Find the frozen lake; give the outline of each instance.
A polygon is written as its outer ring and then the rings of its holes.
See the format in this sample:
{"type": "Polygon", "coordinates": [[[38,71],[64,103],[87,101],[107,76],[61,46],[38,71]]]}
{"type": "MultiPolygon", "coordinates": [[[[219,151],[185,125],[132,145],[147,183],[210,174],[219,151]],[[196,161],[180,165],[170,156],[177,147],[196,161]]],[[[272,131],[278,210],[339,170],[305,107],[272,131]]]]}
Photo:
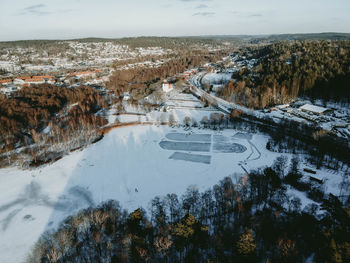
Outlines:
{"type": "Polygon", "coordinates": [[[210,143],[190,142],[181,142],[165,141],[161,141],[159,144],[161,148],[168,150],[173,150],[190,151],[209,152],[211,144],[210,143]]]}
{"type": "Polygon", "coordinates": [[[188,153],[178,152],[176,152],[170,156],[169,159],[185,161],[202,163],[206,164],[210,164],[211,162],[211,156],[207,155],[192,154],[188,153]]]}
{"type": "Polygon", "coordinates": [[[167,126],[139,126],[121,128],[113,130],[100,141],[82,150],[74,152],[58,161],[52,164],[30,170],[21,170],[17,168],[0,169],[0,253],[2,262],[21,262],[40,235],[46,230],[54,228],[66,217],[84,208],[111,199],[118,200],[122,206],[130,211],[142,206],[147,209],[151,199],[158,195],[163,196],[169,193],[183,194],[188,186],[195,184],[200,191],[205,190],[227,176],[241,176],[244,172],[238,163],[246,161],[245,168],[250,169],[271,164],[278,155],[264,150],[268,137],[256,134],[248,136],[243,133],[235,137],[236,131],[232,130],[218,131],[195,129],[186,132],[181,128],[171,128],[167,126]],[[262,153],[257,152],[250,143],[254,144],[262,153]],[[246,162],[248,158],[256,160],[246,162]]]}
{"type": "Polygon", "coordinates": [[[202,142],[210,142],[211,140],[211,134],[193,134],[175,133],[174,132],[166,134],[166,138],[171,140],[180,141],[186,141],[197,142],[195,141],[202,142]]]}

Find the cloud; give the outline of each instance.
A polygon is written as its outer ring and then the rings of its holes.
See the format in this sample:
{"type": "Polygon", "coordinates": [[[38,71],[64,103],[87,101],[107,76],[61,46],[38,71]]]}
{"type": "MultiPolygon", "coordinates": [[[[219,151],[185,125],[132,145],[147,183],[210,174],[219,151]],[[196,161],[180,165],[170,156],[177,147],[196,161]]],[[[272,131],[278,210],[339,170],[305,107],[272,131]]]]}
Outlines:
{"type": "Polygon", "coordinates": [[[201,9],[208,8],[208,6],[204,4],[201,4],[195,7],[197,9],[201,9]]]}
{"type": "Polygon", "coordinates": [[[217,13],[213,12],[196,12],[198,13],[194,13],[193,16],[201,16],[208,17],[213,16],[217,13]]]}
{"type": "Polygon", "coordinates": [[[46,7],[46,5],[42,3],[40,4],[32,5],[27,7],[23,9],[21,15],[30,14],[42,16],[40,15],[46,15],[51,13],[52,12],[45,11],[42,9],[46,7]]]}
{"type": "Polygon", "coordinates": [[[21,10],[21,12],[16,15],[34,15],[41,16],[58,13],[65,13],[73,11],[73,9],[62,9],[54,11],[50,11],[44,10],[47,6],[45,4],[41,3],[41,4],[32,5],[25,8],[21,10]]]}
{"type": "Polygon", "coordinates": [[[47,6],[44,4],[38,4],[36,5],[29,6],[25,8],[23,9],[25,10],[34,10],[45,7],[47,6]]]}

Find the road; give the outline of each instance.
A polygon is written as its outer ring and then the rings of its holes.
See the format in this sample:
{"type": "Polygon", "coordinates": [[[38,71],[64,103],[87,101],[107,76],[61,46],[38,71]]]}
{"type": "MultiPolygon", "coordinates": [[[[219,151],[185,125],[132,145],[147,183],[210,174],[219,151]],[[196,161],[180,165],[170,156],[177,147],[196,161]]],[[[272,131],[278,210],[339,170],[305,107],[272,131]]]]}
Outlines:
{"type": "Polygon", "coordinates": [[[188,81],[190,85],[190,88],[191,92],[200,97],[205,99],[211,104],[218,108],[220,110],[227,114],[231,114],[231,113],[233,109],[237,109],[247,114],[252,115],[256,115],[253,110],[250,109],[232,102],[229,102],[208,93],[203,90],[202,87],[201,81],[205,73],[202,72],[197,74],[190,79],[188,81]]]}
{"type": "MultiPolygon", "coordinates": [[[[237,109],[249,115],[253,115],[257,116],[257,114],[252,110],[240,105],[230,102],[228,102],[222,99],[210,94],[206,92],[202,89],[201,81],[205,73],[198,73],[189,80],[190,86],[190,91],[195,95],[205,99],[211,104],[213,105],[221,111],[227,114],[231,114],[233,109],[237,109]]],[[[250,161],[258,160],[261,156],[260,152],[257,148],[251,141],[251,140],[247,138],[247,142],[250,144],[252,152],[245,161],[238,163],[245,173],[249,173],[247,169],[243,165],[250,161]],[[256,158],[250,159],[254,153],[254,148],[258,155],[256,158]]]]}

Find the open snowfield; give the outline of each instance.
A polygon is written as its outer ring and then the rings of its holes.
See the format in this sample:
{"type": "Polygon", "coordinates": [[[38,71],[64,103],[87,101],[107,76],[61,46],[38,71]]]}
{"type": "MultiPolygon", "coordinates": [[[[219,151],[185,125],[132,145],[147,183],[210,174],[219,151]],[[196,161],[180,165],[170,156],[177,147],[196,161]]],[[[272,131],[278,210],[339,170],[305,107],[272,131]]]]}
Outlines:
{"type": "MultiPolygon", "coordinates": [[[[21,170],[16,168],[0,169],[0,253],[2,262],[20,262],[43,231],[57,226],[60,221],[83,208],[111,199],[119,200],[123,207],[132,210],[142,206],[147,209],[150,200],[157,195],[165,195],[169,193],[183,194],[189,185],[196,185],[201,190],[210,187],[226,176],[236,173],[242,174],[244,172],[237,162],[244,161],[252,152],[246,139],[233,139],[234,131],[215,132],[208,130],[192,130],[192,134],[186,139],[185,132],[182,128],[174,129],[167,126],[137,126],[117,129],[107,134],[103,140],[80,151],[75,152],[53,164],[31,170],[21,170]],[[213,139],[213,134],[220,134],[249,149],[242,153],[222,153],[211,149],[215,143],[213,139]],[[159,145],[164,141],[192,143],[205,139],[210,147],[206,147],[204,152],[197,151],[193,154],[185,150],[165,150],[159,145]],[[203,134],[196,137],[195,134],[203,134]]],[[[253,138],[263,146],[266,142],[267,138],[255,134],[253,138]]],[[[265,160],[264,164],[271,164],[274,158],[270,156],[269,160],[265,160]]],[[[261,166],[261,162],[257,161],[255,166],[261,166]]]]}
{"type": "Polygon", "coordinates": [[[244,174],[244,169],[248,170],[272,164],[273,160],[281,154],[268,152],[265,147],[268,137],[258,134],[249,134],[233,130],[216,131],[201,129],[193,129],[186,131],[182,128],[172,128],[168,126],[142,125],[138,126],[114,129],[100,141],[80,151],[74,152],[55,163],[31,170],[21,170],[17,168],[0,169],[0,247],[1,263],[22,262],[31,247],[45,230],[54,228],[66,217],[82,209],[110,199],[118,200],[123,207],[131,211],[141,206],[147,209],[151,199],[158,195],[162,196],[170,193],[183,194],[188,186],[195,185],[201,191],[211,187],[226,176],[238,177],[244,174]]]}

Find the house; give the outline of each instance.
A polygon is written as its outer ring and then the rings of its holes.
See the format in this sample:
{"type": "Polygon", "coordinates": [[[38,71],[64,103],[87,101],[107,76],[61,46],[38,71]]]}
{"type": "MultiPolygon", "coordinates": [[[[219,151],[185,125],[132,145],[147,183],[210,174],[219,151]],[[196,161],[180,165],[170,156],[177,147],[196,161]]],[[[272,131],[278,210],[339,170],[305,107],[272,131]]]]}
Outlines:
{"type": "Polygon", "coordinates": [[[35,78],[28,78],[24,80],[26,82],[24,83],[31,84],[43,84],[44,82],[44,80],[43,79],[35,78]]]}
{"type": "Polygon", "coordinates": [[[63,75],[58,75],[54,76],[54,81],[57,82],[64,82],[64,81],[66,77],[63,75]]]}
{"type": "Polygon", "coordinates": [[[81,72],[77,72],[71,73],[71,75],[76,77],[77,78],[93,77],[96,77],[96,72],[90,71],[85,71],[81,72]]]}
{"type": "Polygon", "coordinates": [[[126,101],[130,99],[131,97],[129,93],[125,92],[121,97],[122,97],[124,101],[126,101]]]}
{"type": "Polygon", "coordinates": [[[51,83],[51,84],[55,82],[54,77],[52,76],[32,76],[32,82],[43,83],[51,83]]]}
{"type": "Polygon", "coordinates": [[[1,80],[0,81],[0,85],[7,84],[11,83],[13,81],[10,79],[3,79],[1,80]]]}
{"type": "Polygon", "coordinates": [[[21,85],[25,84],[24,79],[20,78],[16,78],[13,82],[13,84],[21,85]]]}
{"type": "Polygon", "coordinates": [[[22,77],[18,77],[13,80],[13,84],[18,85],[25,85],[27,86],[31,84],[39,84],[48,83],[52,84],[55,83],[55,80],[53,76],[26,76],[22,77]]]}
{"type": "Polygon", "coordinates": [[[53,76],[32,76],[32,79],[53,79],[53,76]]]}
{"type": "Polygon", "coordinates": [[[103,82],[109,82],[109,77],[107,76],[103,76],[102,78],[103,82]]]}
{"type": "Polygon", "coordinates": [[[313,176],[309,176],[309,180],[313,182],[315,182],[319,184],[323,184],[324,182],[324,181],[320,179],[313,176]]]}
{"type": "Polygon", "coordinates": [[[15,86],[7,86],[5,87],[4,87],[0,89],[0,93],[5,94],[3,95],[8,95],[8,96],[12,93],[18,90],[19,90],[19,88],[15,86]]]}
{"type": "Polygon", "coordinates": [[[173,84],[167,83],[163,83],[162,88],[164,92],[168,92],[172,90],[173,90],[173,84]]]}
{"type": "Polygon", "coordinates": [[[188,70],[180,74],[180,77],[187,79],[190,79],[191,76],[199,72],[198,71],[197,69],[190,69],[192,70],[188,70]]]}
{"type": "Polygon", "coordinates": [[[309,104],[305,104],[299,108],[299,110],[310,114],[319,115],[327,114],[332,112],[332,110],[330,109],[318,106],[309,104]]]}
{"type": "Polygon", "coordinates": [[[317,172],[308,168],[304,168],[304,171],[308,173],[313,174],[315,175],[316,173],[317,172]]]}
{"type": "Polygon", "coordinates": [[[282,110],[280,111],[284,111],[287,112],[290,107],[290,104],[284,104],[282,105],[277,105],[276,108],[282,110]]]}

